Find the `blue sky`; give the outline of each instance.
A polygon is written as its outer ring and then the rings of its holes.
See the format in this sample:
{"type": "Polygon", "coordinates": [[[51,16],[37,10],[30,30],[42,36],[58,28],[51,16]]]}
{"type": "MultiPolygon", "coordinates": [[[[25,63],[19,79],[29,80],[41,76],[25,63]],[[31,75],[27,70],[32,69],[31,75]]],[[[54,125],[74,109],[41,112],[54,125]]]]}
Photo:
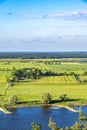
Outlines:
{"type": "Polygon", "coordinates": [[[35,51],[87,51],[87,0],[0,0],[0,51],[30,51],[28,52],[35,51]]]}

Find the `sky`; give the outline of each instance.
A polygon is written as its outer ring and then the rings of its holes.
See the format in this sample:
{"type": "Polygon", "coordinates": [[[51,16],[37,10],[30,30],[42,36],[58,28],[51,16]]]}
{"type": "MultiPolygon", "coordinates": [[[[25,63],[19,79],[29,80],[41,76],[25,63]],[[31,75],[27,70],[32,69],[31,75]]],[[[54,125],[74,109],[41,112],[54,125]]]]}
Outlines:
{"type": "Polygon", "coordinates": [[[25,52],[23,51],[30,52],[51,52],[72,51],[87,51],[87,0],[0,0],[0,52],[10,52],[8,51],[15,52],[25,52]]]}

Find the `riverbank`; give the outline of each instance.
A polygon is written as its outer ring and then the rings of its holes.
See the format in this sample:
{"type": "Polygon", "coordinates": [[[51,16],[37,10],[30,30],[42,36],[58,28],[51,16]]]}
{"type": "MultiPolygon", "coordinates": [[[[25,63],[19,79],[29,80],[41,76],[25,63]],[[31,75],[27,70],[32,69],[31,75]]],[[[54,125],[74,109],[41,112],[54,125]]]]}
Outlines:
{"type": "Polygon", "coordinates": [[[54,106],[52,107],[64,108],[69,110],[73,112],[80,112],[76,110],[73,108],[73,107],[61,105],[57,104],[59,105],[55,104],[57,105],[47,105],[50,107],[54,106]]]}
{"type": "Polygon", "coordinates": [[[12,114],[12,111],[11,113],[8,109],[7,111],[7,108],[0,108],[0,111],[6,114],[12,114]]]}
{"type": "Polygon", "coordinates": [[[38,105],[24,106],[10,106],[6,108],[7,107],[1,107],[0,110],[1,111],[6,114],[12,114],[11,110],[10,112],[8,108],[17,108],[30,107],[53,107],[64,108],[69,110],[73,112],[80,112],[76,110],[73,108],[73,107],[61,105],[57,104],[59,105],[56,104],[56,105],[51,104],[53,105],[50,104],[48,105],[38,105]]]}
{"type": "Polygon", "coordinates": [[[73,108],[69,106],[61,106],[59,107],[65,108],[73,112],[80,112],[78,111],[73,108]]]}

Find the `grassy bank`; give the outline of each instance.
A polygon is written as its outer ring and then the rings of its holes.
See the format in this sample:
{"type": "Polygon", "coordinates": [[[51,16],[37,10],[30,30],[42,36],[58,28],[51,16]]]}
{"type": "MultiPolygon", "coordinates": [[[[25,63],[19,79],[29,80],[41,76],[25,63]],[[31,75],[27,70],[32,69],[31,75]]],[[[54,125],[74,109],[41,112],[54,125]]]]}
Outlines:
{"type": "MultiPolygon", "coordinates": [[[[87,83],[84,83],[83,81],[87,79],[87,75],[83,75],[86,70],[87,70],[87,66],[85,62],[79,63],[78,64],[77,60],[76,58],[74,62],[72,62],[72,59],[55,59],[56,61],[48,59],[49,60],[33,60],[29,61],[29,60],[25,62],[26,61],[18,61],[20,60],[15,61],[9,60],[11,61],[5,60],[0,62],[0,104],[7,104],[8,102],[8,98],[13,95],[17,95],[19,100],[18,103],[18,105],[34,105],[41,104],[41,98],[43,94],[49,92],[52,96],[52,100],[51,104],[57,104],[70,105],[74,105],[87,104],[87,83]],[[6,95],[4,95],[5,90],[7,87],[6,81],[6,77],[11,75],[10,74],[11,72],[13,67],[18,68],[29,68],[33,67],[41,69],[42,71],[51,70],[52,72],[61,73],[67,73],[67,75],[57,76],[51,76],[43,77],[40,79],[36,80],[25,80],[19,81],[19,82],[14,84],[14,86],[9,88],[6,95]],[[65,94],[71,99],[65,102],[60,101],[59,96],[65,94]],[[80,84],[78,81],[75,77],[76,76],[72,75],[69,74],[73,72],[79,74],[79,78],[82,82],[80,84]],[[60,63],[61,61],[61,65],[60,63]]],[[[84,58],[83,61],[85,60],[84,58]]],[[[79,58],[78,60],[80,60],[79,58]]]]}
{"type": "Polygon", "coordinates": [[[22,103],[27,104],[36,104],[41,102],[41,98],[43,93],[45,93],[49,92],[52,96],[53,97],[52,100],[53,105],[54,103],[61,104],[68,104],[66,105],[71,104],[71,105],[80,104],[86,104],[87,102],[87,85],[85,84],[80,84],[76,83],[72,84],[68,83],[70,84],[61,84],[55,83],[57,84],[52,83],[52,81],[51,79],[51,83],[39,83],[36,81],[31,82],[27,82],[23,81],[18,83],[13,86],[15,87],[10,87],[8,91],[6,96],[2,95],[4,94],[5,86],[0,86],[1,90],[0,88],[0,94],[1,94],[0,98],[0,102],[4,102],[5,101],[12,95],[17,95],[19,100],[19,103],[22,104],[22,103]],[[60,95],[64,95],[62,94],[67,94],[67,95],[70,99],[70,101],[65,102],[61,102],[59,98],[60,95]]]}

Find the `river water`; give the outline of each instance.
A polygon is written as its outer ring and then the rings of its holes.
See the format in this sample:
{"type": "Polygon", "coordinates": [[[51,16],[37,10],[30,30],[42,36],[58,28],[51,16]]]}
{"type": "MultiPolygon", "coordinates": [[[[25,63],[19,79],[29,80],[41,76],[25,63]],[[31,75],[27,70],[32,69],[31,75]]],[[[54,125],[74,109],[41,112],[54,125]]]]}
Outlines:
{"type": "MultiPolygon", "coordinates": [[[[75,122],[78,118],[79,113],[76,113],[68,110],[64,108],[51,107],[51,108],[34,107],[29,107],[27,108],[20,108],[14,109],[12,114],[5,114],[2,112],[0,112],[0,130],[31,130],[31,124],[32,122],[39,123],[42,125],[42,130],[50,130],[50,127],[49,129],[48,124],[50,116],[52,116],[53,119],[57,126],[59,126],[63,128],[66,126],[70,126],[69,127],[75,123],[75,122]]],[[[87,107],[82,107],[83,112],[87,113],[87,107]]],[[[80,107],[76,107],[77,111],[79,108],[80,107]]]]}

